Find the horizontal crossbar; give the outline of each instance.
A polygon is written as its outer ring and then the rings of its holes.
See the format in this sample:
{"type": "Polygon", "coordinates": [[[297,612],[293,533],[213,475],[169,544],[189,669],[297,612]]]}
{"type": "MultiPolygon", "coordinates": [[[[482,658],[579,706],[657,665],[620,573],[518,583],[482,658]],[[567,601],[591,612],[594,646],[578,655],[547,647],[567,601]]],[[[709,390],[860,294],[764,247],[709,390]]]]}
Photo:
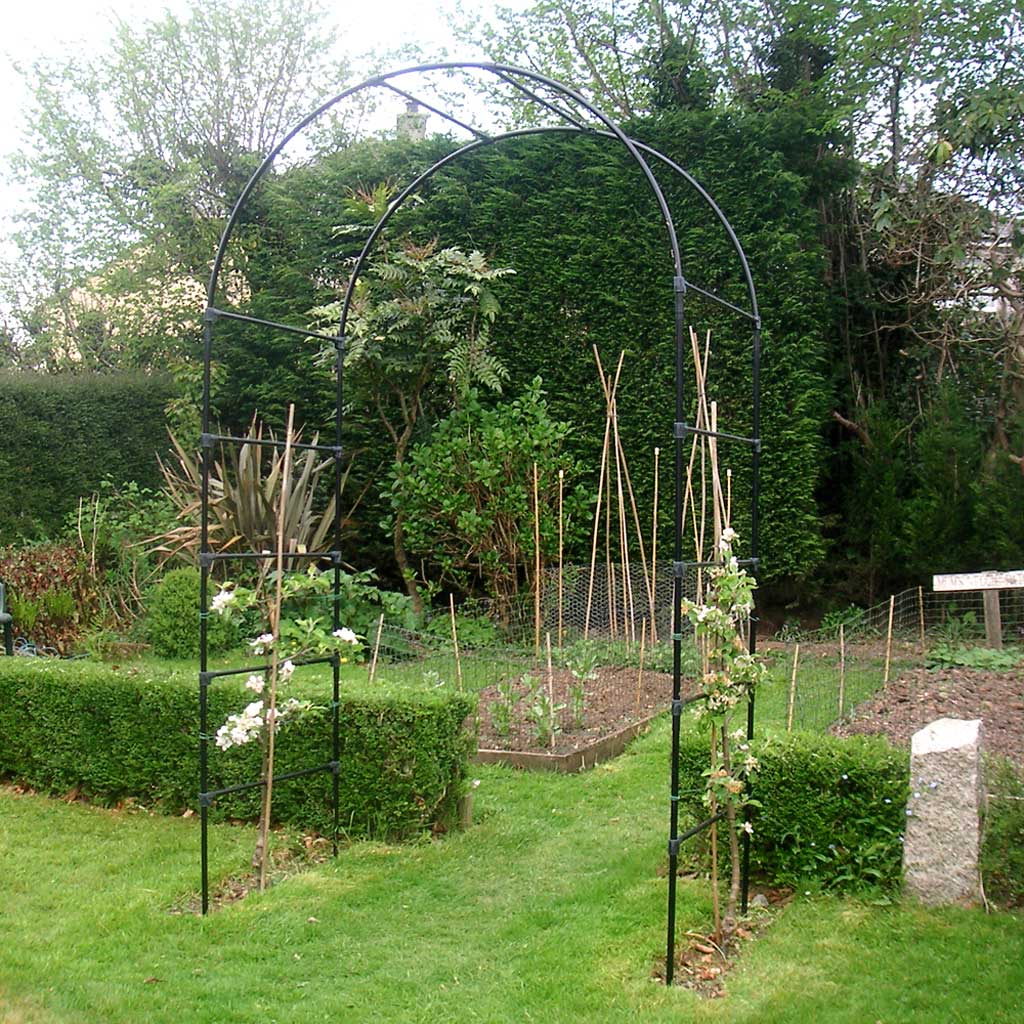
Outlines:
{"type": "MultiPolygon", "coordinates": [[[[208,684],[212,679],[248,674],[253,674],[261,672],[267,672],[271,670],[270,663],[248,667],[210,671],[200,673],[200,684],[208,684]]],[[[334,655],[324,657],[305,659],[291,659],[295,668],[323,664],[334,664],[334,655]]]]}
{"type": "MultiPolygon", "coordinates": [[[[209,806],[217,797],[267,786],[266,777],[256,780],[214,790],[199,793],[199,800],[200,806],[209,806]]],[[[324,764],[309,768],[281,774],[275,774],[273,778],[275,783],[287,781],[326,771],[333,771],[338,763],[332,761],[324,764]]]]}
{"type": "Polygon", "coordinates": [[[320,339],[336,347],[343,339],[313,330],[254,317],[209,306],[206,311],[206,320],[227,319],[247,323],[301,336],[320,339]]]}
{"type": "Polygon", "coordinates": [[[216,434],[202,434],[200,438],[201,447],[211,447],[216,443],[234,443],[240,445],[250,445],[282,449],[289,446],[293,449],[319,451],[339,457],[343,454],[342,446],[294,442],[290,443],[286,440],[256,438],[216,434]]]}
{"type": "Polygon", "coordinates": [[[200,566],[209,565],[217,561],[244,560],[276,560],[279,555],[284,559],[330,559],[336,563],[340,563],[341,555],[340,551],[319,551],[313,552],[291,551],[282,552],[272,551],[264,552],[202,552],[199,556],[200,566]]]}
{"type": "Polygon", "coordinates": [[[685,841],[693,837],[706,828],[727,816],[727,809],[722,809],[714,815],[708,818],[676,837],[670,838],[668,844],[670,857],[674,857],[678,855],[680,845],[685,841]]]}
{"type": "Polygon", "coordinates": [[[757,451],[761,451],[761,438],[755,438],[719,431],[714,431],[696,427],[683,422],[675,422],[673,436],[677,439],[681,439],[689,435],[698,435],[716,439],[735,441],[752,445],[757,451]]]}

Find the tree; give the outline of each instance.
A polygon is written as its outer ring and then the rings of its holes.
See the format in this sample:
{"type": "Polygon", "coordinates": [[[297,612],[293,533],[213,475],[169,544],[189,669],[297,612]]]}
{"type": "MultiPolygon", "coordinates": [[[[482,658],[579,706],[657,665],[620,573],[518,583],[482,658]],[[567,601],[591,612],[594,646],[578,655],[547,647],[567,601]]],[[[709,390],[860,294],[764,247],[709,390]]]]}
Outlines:
{"type": "Polygon", "coordinates": [[[564,535],[570,545],[586,537],[588,507],[595,499],[583,482],[587,470],[564,449],[570,426],[551,417],[538,376],[519,397],[487,409],[475,390],[468,391],[457,409],[435,427],[428,440],[416,444],[394,477],[390,496],[394,516],[403,515],[409,552],[421,555],[440,572],[439,582],[469,590],[480,582],[494,602],[499,621],[509,624],[522,579],[530,577],[534,560],[533,465],[538,467],[541,548],[545,559],[557,553],[559,532],[558,508],[559,472],[564,473],[564,535]]]}
{"type": "MultiPolygon", "coordinates": [[[[510,268],[492,267],[478,250],[469,253],[457,248],[438,249],[435,241],[420,246],[407,239],[373,259],[358,284],[346,330],[345,381],[350,403],[370,407],[390,439],[395,475],[401,482],[409,449],[421,421],[436,417],[466,396],[474,383],[499,393],[507,372],[490,347],[490,330],[500,308],[493,283],[514,272],[510,268]]],[[[417,614],[423,612],[423,600],[407,555],[404,509],[397,508],[392,519],[394,555],[417,614]]],[[[337,325],[340,310],[338,302],[313,310],[318,322],[337,325]]],[[[324,353],[327,360],[335,358],[333,349],[324,353]]]]}
{"type": "MultiPolygon", "coordinates": [[[[73,56],[57,61],[38,61],[23,71],[34,97],[25,145],[12,159],[13,176],[28,190],[31,204],[17,215],[14,239],[22,254],[6,272],[8,300],[17,309],[19,341],[29,360],[45,364],[69,360],[97,366],[160,364],[184,351],[198,335],[197,313],[209,262],[226,214],[261,156],[329,90],[334,89],[345,72],[330,56],[333,38],[317,0],[213,0],[194,4],[181,19],[170,13],[137,29],[120,21],[107,50],[96,58],[73,56]],[[127,297],[146,296],[145,318],[127,297]]],[[[244,249],[239,245],[232,254],[236,289],[244,290],[244,249]]]]}

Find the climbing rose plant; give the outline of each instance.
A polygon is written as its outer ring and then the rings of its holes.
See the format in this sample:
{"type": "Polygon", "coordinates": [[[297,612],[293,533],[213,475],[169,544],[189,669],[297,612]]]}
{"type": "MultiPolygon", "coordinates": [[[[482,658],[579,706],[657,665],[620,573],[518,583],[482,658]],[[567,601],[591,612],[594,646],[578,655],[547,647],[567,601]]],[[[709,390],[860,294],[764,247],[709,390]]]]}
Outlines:
{"type": "MultiPolygon", "coordinates": [[[[254,655],[277,654],[277,683],[279,688],[289,683],[300,659],[337,655],[341,664],[359,656],[363,644],[353,630],[346,627],[331,631],[319,616],[301,618],[281,618],[278,635],[267,631],[247,641],[254,655]]],[[[268,682],[268,671],[250,674],[244,686],[261,698],[249,703],[240,713],[230,715],[216,733],[216,745],[223,750],[243,745],[255,739],[264,739],[271,728],[276,733],[285,722],[323,710],[311,702],[288,698],[274,708],[269,707],[261,696],[268,682]]],[[[262,611],[261,592],[228,581],[211,601],[211,610],[228,619],[239,618],[248,610],[262,611]]],[[[331,587],[330,575],[312,566],[305,573],[286,573],[282,581],[282,601],[300,601],[329,594],[331,587]]],[[[272,584],[276,581],[273,573],[268,581],[272,584]]]]}
{"type": "Polygon", "coordinates": [[[704,602],[683,601],[682,611],[692,624],[702,657],[702,689],[706,699],[698,703],[696,714],[710,729],[711,763],[705,774],[707,783],[704,800],[713,814],[724,809],[728,823],[732,871],[729,900],[723,926],[717,929],[717,896],[715,892],[716,930],[726,944],[735,926],[735,909],[740,883],[738,834],[754,830],[741,812],[757,804],[750,796],[749,785],[760,765],[748,749],[743,727],[730,731],[737,708],[744,709],[750,695],[767,674],[763,662],[747,651],[744,637],[749,626],[756,582],[740,565],[732,550],[739,536],[730,526],[723,530],[718,545],[719,562],[709,570],[704,602]]]}

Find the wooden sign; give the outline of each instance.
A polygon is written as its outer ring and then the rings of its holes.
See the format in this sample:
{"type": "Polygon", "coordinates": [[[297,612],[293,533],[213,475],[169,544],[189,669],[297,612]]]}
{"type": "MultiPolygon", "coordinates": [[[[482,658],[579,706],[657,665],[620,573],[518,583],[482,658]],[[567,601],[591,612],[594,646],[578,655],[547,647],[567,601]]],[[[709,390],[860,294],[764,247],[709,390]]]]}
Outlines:
{"type": "Polygon", "coordinates": [[[975,573],[935,575],[933,579],[933,588],[935,592],[983,592],[986,635],[988,646],[998,649],[1002,647],[1002,631],[999,601],[999,591],[1005,589],[1017,589],[1024,588],[1024,570],[1003,572],[992,571],[975,573]]]}
{"type": "Polygon", "coordinates": [[[1005,572],[989,571],[976,573],[937,575],[933,576],[933,588],[935,592],[961,592],[1012,589],[1024,588],[1024,571],[1013,571],[1005,572]]]}

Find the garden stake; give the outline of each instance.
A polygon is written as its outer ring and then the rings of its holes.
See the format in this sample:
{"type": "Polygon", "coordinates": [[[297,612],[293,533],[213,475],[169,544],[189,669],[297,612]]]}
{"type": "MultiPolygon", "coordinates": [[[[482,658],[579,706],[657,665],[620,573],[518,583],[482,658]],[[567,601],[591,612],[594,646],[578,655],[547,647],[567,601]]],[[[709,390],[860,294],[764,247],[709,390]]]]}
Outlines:
{"type": "Polygon", "coordinates": [[[550,747],[553,749],[555,745],[556,716],[553,693],[553,677],[552,654],[551,639],[550,632],[546,632],[547,675],[549,704],[550,712],[550,747]]]}
{"type": "MultiPolygon", "coordinates": [[[[605,474],[611,430],[610,419],[606,413],[606,420],[597,493],[598,500],[595,505],[589,584],[584,626],[584,639],[589,638],[593,595],[596,566],[596,558],[601,510],[601,497],[605,481],[605,474]]],[[[593,350],[603,390],[607,393],[607,389],[597,346],[593,345],[593,350]]]]}
{"type": "Polygon", "coordinates": [[[271,666],[267,737],[264,774],[265,787],[258,845],[259,863],[259,891],[265,891],[269,856],[269,830],[274,774],[277,684],[278,680],[280,627],[283,583],[285,514],[290,488],[291,462],[294,422],[294,404],[289,404],[278,511],[275,594],[271,607],[270,628],[274,641],[271,651],[271,666]]]}
{"type": "Polygon", "coordinates": [[[839,705],[838,710],[838,716],[840,720],[843,716],[844,704],[845,672],[846,664],[845,636],[844,625],[840,624],[839,631],[840,653],[839,705]]]}
{"type": "Polygon", "coordinates": [[[535,658],[539,663],[540,655],[541,618],[540,605],[541,571],[540,538],[539,509],[538,478],[538,470],[537,463],[533,462],[533,469],[534,539],[535,543],[534,587],[534,612],[535,658]]]}
{"type": "Polygon", "coordinates": [[[564,544],[563,500],[564,488],[564,469],[559,469],[558,478],[559,482],[558,499],[558,533],[559,537],[558,548],[558,642],[559,650],[563,645],[563,566],[564,544]]]}
{"type": "Polygon", "coordinates": [[[800,645],[796,643],[794,651],[794,655],[791,682],[789,694],[787,721],[787,733],[792,731],[797,680],[797,673],[800,645]]]}
{"type": "Polygon", "coordinates": [[[888,685],[890,674],[891,652],[895,595],[890,596],[888,620],[885,668],[883,686],[888,685]]]}
{"type": "Polygon", "coordinates": [[[639,667],[637,681],[635,704],[635,713],[639,714],[644,666],[645,644],[647,629],[647,620],[643,618],[642,622],[639,657],[639,667]]]}
{"type": "Polygon", "coordinates": [[[457,636],[457,629],[454,602],[454,596],[450,592],[450,619],[452,636],[458,687],[459,691],[463,693],[463,679],[462,675],[460,654],[457,636]]]}
{"type": "Polygon", "coordinates": [[[650,618],[653,622],[655,608],[654,592],[651,579],[651,572],[647,562],[646,551],[637,505],[625,453],[618,436],[617,417],[616,418],[616,439],[622,454],[622,463],[627,492],[630,502],[640,554],[645,587],[647,591],[650,618]]]}
{"type": "MultiPolygon", "coordinates": [[[[711,883],[713,918],[713,930],[716,942],[721,943],[722,937],[719,884],[718,873],[718,833],[716,816],[718,812],[717,800],[712,790],[710,797],[709,810],[713,820],[710,827],[711,865],[711,883]]],[[[717,727],[712,723],[711,730],[711,757],[710,771],[713,776],[717,768],[717,727]]]]}
{"type": "Polygon", "coordinates": [[[919,622],[920,628],[920,653],[923,657],[926,649],[925,620],[923,594],[923,588],[919,585],[918,590],[919,622]]]}
{"type": "Polygon", "coordinates": [[[369,673],[368,681],[371,685],[374,681],[378,657],[378,655],[384,618],[384,612],[379,617],[375,640],[369,673]]]}
{"type": "MultiPolygon", "coordinates": [[[[657,561],[658,508],[659,480],[659,462],[660,448],[654,447],[654,479],[652,523],[651,589],[652,597],[656,601],[657,561]]],[[[651,638],[652,644],[657,642],[656,616],[652,612],[651,627],[651,638]]]]}
{"type": "Polygon", "coordinates": [[[617,390],[625,353],[621,350],[617,368],[613,388],[610,392],[606,390],[606,398],[609,404],[609,411],[614,441],[615,457],[616,488],[620,551],[620,570],[622,574],[623,632],[627,644],[635,640],[634,610],[631,578],[629,568],[628,541],[622,475],[622,451],[619,436],[617,416],[617,390]]]}

